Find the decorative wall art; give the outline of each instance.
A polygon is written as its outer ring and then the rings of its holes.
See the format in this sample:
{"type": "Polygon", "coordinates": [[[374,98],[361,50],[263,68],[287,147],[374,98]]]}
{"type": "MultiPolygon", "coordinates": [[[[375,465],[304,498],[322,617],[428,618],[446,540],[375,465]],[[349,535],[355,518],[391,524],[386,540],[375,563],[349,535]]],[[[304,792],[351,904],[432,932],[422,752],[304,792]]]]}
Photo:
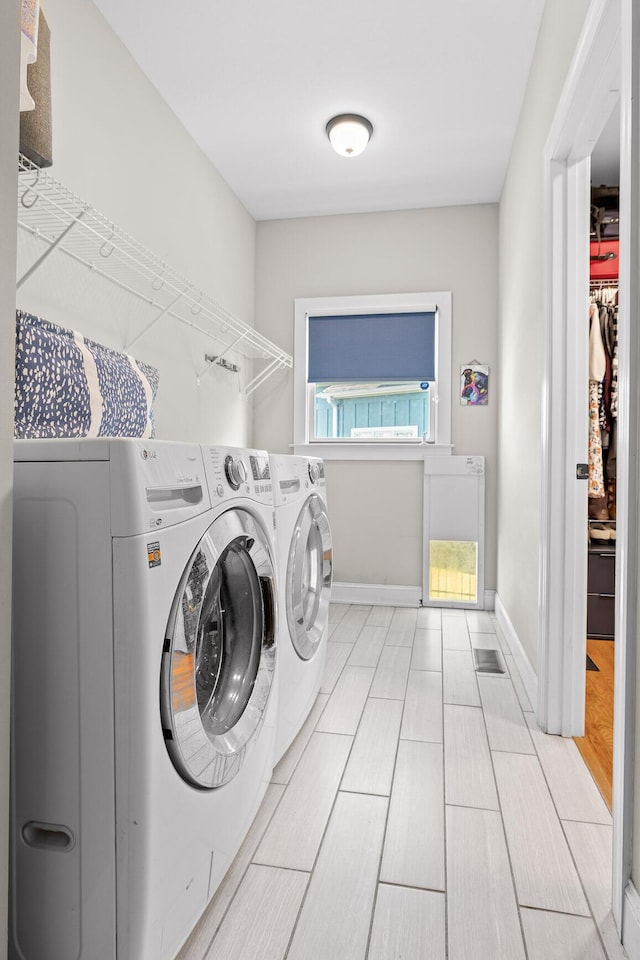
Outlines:
{"type": "Polygon", "coordinates": [[[461,366],[460,377],[460,404],[467,406],[479,406],[488,405],[489,371],[489,366],[473,360],[461,366]]]}

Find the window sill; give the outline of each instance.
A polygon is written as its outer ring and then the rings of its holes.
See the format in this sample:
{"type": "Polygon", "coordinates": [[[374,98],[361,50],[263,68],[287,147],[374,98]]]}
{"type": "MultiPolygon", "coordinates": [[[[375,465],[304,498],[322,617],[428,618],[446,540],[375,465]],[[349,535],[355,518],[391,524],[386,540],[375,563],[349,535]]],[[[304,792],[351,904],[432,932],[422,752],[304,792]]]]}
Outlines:
{"type": "Polygon", "coordinates": [[[293,445],[293,452],[297,455],[320,458],[324,460],[348,460],[379,461],[392,460],[421,461],[427,456],[441,455],[445,456],[452,455],[454,445],[418,442],[392,441],[371,442],[365,441],[355,443],[349,442],[334,443],[321,441],[293,445]]]}

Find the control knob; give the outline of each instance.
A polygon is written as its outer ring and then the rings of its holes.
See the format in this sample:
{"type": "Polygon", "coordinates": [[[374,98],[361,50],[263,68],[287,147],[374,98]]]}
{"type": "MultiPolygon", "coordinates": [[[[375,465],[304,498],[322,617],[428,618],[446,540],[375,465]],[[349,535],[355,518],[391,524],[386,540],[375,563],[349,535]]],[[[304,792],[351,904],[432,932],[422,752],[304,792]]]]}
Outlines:
{"type": "Polygon", "coordinates": [[[233,490],[237,490],[247,479],[247,471],[244,462],[240,459],[235,459],[229,454],[225,460],[225,472],[229,483],[233,490]]]}
{"type": "Polygon", "coordinates": [[[320,474],[320,470],[318,464],[310,462],[308,468],[309,478],[312,484],[317,484],[320,474]]]}

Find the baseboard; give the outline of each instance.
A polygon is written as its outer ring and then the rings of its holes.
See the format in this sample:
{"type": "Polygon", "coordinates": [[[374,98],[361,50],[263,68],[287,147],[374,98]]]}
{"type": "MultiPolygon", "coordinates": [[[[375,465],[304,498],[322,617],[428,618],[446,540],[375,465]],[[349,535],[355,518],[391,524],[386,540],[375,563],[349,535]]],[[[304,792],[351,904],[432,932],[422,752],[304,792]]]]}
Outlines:
{"type": "Polygon", "coordinates": [[[534,708],[537,703],[537,693],[538,681],[536,672],[533,668],[522,644],[501,600],[500,596],[496,592],[494,606],[496,617],[505,637],[529,699],[534,708]]]}
{"type": "Polygon", "coordinates": [[[633,883],[629,881],[626,887],[623,901],[622,942],[629,960],[640,960],[640,896],[633,883]]]}
{"type": "MultiPolygon", "coordinates": [[[[422,591],[419,586],[389,585],[333,582],[331,598],[333,602],[372,605],[406,606],[415,607],[421,605],[422,591]]],[[[484,590],[484,610],[491,611],[495,609],[496,594],[495,590],[484,590]]]]}
{"type": "Polygon", "coordinates": [[[332,582],[331,602],[373,605],[398,606],[420,607],[422,593],[421,586],[388,585],[332,582]]]}

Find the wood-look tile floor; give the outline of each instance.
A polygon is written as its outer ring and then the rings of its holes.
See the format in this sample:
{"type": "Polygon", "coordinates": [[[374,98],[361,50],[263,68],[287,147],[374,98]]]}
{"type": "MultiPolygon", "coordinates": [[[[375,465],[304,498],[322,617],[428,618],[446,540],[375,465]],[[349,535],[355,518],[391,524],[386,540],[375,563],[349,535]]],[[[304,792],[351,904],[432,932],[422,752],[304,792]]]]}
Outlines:
{"type": "Polygon", "coordinates": [[[331,609],[327,663],[321,691],[305,726],[277,767],[253,826],[227,876],[179,956],[183,960],[618,960],[625,957],[610,914],[611,816],[573,741],[541,733],[494,615],[482,612],[332,605],[331,609]],[[476,675],[472,647],[501,649],[509,673],[503,677],[476,675]]]}

